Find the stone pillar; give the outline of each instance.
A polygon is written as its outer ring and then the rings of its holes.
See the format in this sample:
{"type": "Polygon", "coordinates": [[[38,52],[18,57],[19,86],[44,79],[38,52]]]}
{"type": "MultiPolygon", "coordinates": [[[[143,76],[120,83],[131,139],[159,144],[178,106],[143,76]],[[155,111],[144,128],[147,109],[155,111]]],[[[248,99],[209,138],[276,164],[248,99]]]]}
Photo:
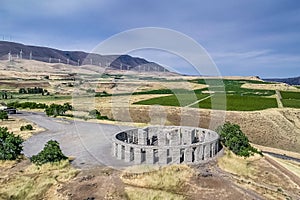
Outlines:
{"type": "Polygon", "coordinates": [[[138,132],[138,144],[143,145],[147,145],[147,132],[145,130],[141,129],[139,129],[138,132]]]}
{"type": "Polygon", "coordinates": [[[141,164],[141,149],[139,148],[134,148],[134,163],[137,164],[141,164]]]}
{"type": "Polygon", "coordinates": [[[159,158],[158,163],[161,165],[166,165],[167,163],[167,149],[165,149],[161,148],[163,149],[158,149],[158,156],[159,158]]]}
{"type": "Polygon", "coordinates": [[[172,130],[171,130],[169,134],[170,138],[170,146],[174,146],[179,145],[180,141],[180,136],[178,130],[179,129],[174,129],[172,130]]]}
{"type": "Polygon", "coordinates": [[[126,145],[125,146],[125,162],[130,162],[130,146],[126,145]]]}
{"type": "Polygon", "coordinates": [[[204,147],[204,160],[208,160],[206,159],[210,158],[210,144],[205,144],[204,147]]]}
{"type": "Polygon", "coordinates": [[[216,152],[215,151],[215,142],[211,144],[211,147],[212,157],[214,157],[216,152]]]}
{"type": "Polygon", "coordinates": [[[197,146],[194,152],[194,158],[195,158],[194,162],[200,162],[202,160],[202,156],[200,156],[200,150],[201,146],[197,146]]]}
{"type": "Polygon", "coordinates": [[[121,144],[117,144],[117,157],[118,159],[122,159],[122,145],[121,144]]]}
{"type": "Polygon", "coordinates": [[[204,160],[204,145],[202,145],[198,147],[199,149],[199,160],[204,160]]]}
{"type": "Polygon", "coordinates": [[[118,149],[118,144],[114,142],[113,141],[112,154],[114,157],[117,157],[118,150],[117,147],[118,149]]]}
{"type": "Polygon", "coordinates": [[[184,145],[188,145],[192,143],[192,129],[187,127],[182,127],[184,128],[180,128],[180,129],[182,136],[181,144],[184,145]]]}
{"type": "Polygon", "coordinates": [[[193,142],[195,140],[196,136],[196,131],[197,130],[193,129],[191,131],[191,142],[193,142]]]}
{"type": "Polygon", "coordinates": [[[159,131],[157,135],[158,137],[158,146],[165,146],[166,144],[166,136],[165,132],[161,131],[159,131]]]}
{"type": "Polygon", "coordinates": [[[180,162],[180,149],[178,148],[171,148],[173,149],[169,149],[171,150],[172,162],[173,164],[177,164],[175,163],[179,164],[180,162]]]}
{"type": "Polygon", "coordinates": [[[146,164],[153,164],[154,162],[154,154],[153,149],[146,149],[146,164]]]}
{"type": "Polygon", "coordinates": [[[189,147],[187,147],[184,151],[184,162],[187,163],[192,163],[192,153],[193,149],[189,147]]]}

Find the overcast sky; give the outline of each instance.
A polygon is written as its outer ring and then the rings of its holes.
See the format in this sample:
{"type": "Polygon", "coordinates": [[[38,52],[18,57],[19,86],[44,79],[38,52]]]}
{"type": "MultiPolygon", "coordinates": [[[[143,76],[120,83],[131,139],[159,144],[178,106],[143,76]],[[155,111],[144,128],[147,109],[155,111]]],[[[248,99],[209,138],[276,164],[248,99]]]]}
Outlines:
{"type": "MultiPolygon", "coordinates": [[[[182,1],[173,1],[153,0],[149,1],[133,0],[49,0],[45,1],[37,0],[0,0],[0,39],[10,40],[10,36],[13,41],[33,45],[47,46],[64,50],[79,50],[90,51],[101,42],[115,34],[134,28],[145,27],[159,27],[172,29],[183,33],[192,38],[205,48],[216,64],[222,75],[253,75],[263,77],[292,77],[300,75],[300,1],[294,0],[246,0],[238,1],[234,0],[182,1]]],[[[194,73],[185,61],[169,53],[151,50],[152,51],[138,51],[131,53],[173,68],[178,71],[186,74],[194,73]]]]}

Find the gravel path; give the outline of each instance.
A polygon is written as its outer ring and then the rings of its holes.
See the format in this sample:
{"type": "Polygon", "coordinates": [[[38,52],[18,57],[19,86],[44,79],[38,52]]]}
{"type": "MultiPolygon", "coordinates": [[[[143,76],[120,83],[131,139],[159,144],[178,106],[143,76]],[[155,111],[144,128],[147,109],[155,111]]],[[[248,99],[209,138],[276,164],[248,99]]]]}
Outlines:
{"type": "Polygon", "coordinates": [[[130,128],[130,127],[111,125],[104,124],[70,120],[47,117],[44,113],[28,112],[23,112],[16,115],[17,116],[33,122],[34,123],[46,129],[47,130],[33,136],[24,142],[24,152],[25,156],[29,157],[36,154],[41,150],[42,150],[46,142],[50,140],[57,140],[60,144],[62,150],[65,155],[75,157],[75,159],[72,163],[75,167],[86,168],[102,165],[110,166],[116,168],[120,168],[128,166],[128,164],[122,161],[118,160],[111,156],[111,138],[116,132],[130,128]]]}

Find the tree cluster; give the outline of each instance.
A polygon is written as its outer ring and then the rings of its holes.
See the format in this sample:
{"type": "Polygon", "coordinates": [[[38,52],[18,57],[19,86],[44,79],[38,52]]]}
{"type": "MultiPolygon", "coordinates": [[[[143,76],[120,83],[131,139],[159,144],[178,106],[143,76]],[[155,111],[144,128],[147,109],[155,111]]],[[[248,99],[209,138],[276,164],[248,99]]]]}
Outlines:
{"type": "Polygon", "coordinates": [[[241,130],[240,128],[241,127],[236,124],[232,124],[229,122],[227,122],[223,125],[218,127],[217,130],[220,136],[221,143],[228,148],[237,155],[239,156],[248,157],[254,154],[254,153],[258,153],[260,154],[262,153],[255,148],[251,146],[247,137],[241,130]]]}
{"type": "Polygon", "coordinates": [[[20,108],[26,109],[24,108],[35,109],[44,109],[48,107],[47,105],[43,103],[29,102],[25,102],[21,103],[16,101],[14,102],[7,103],[8,108],[9,107],[20,108]]]}
{"type": "Polygon", "coordinates": [[[7,128],[5,127],[0,127],[0,160],[14,160],[18,158],[20,156],[23,149],[22,142],[23,144],[23,140],[20,136],[16,136],[12,133],[8,132],[7,128]]]}
{"type": "Polygon", "coordinates": [[[1,99],[8,99],[8,98],[12,99],[13,98],[12,95],[7,93],[7,91],[2,91],[1,94],[1,99]]]}
{"type": "Polygon", "coordinates": [[[39,94],[46,95],[44,94],[48,95],[50,94],[47,90],[39,87],[34,87],[32,88],[20,88],[19,91],[20,94],[39,94]]]}
{"type": "Polygon", "coordinates": [[[52,104],[45,109],[45,111],[48,117],[49,116],[61,116],[66,115],[64,114],[68,111],[71,111],[72,110],[72,106],[68,103],[64,103],[63,105],[57,104],[52,104]]]}
{"type": "Polygon", "coordinates": [[[33,163],[37,165],[41,165],[46,163],[50,163],[57,162],[68,159],[62,152],[61,150],[58,142],[54,140],[49,140],[51,141],[48,141],[42,151],[38,153],[38,154],[31,157],[30,159],[33,163]]]}

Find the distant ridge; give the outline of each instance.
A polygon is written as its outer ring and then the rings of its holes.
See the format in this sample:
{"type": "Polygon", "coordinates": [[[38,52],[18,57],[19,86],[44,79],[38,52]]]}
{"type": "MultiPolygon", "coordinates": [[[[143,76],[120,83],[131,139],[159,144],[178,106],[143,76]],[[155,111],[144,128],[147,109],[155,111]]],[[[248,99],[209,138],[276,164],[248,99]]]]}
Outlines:
{"type": "Polygon", "coordinates": [[[280,82],[285,83],[291,85],[300,85],[300,75],[299,77],[287,78],[277,78],[263,79],[264,81],[275,82],[280,82]]]}
{"type": "Polygon", "coordinates": [[[80,51],[64,51],[52,48],[36,46],[25,45],[23,44],[5,41],[0,41],[0,59],[4,60],[8,60],[8,53],[10,52],[13,58],[20,57],[21,55],[20,53],[22,49],[22,58],[25,59],[30,59],[30,53],[32,54],[31,58],[38,61],[56,63],[63,63],[73,65],[82,65],[89,64],[112,68],[115,69],[129,70],[156,71],[169,71],[161,66],[153,62],[150,62],[142,58],[134,57],[127,55],[107,55],[91,54],[86,52],[80,51]]]}

